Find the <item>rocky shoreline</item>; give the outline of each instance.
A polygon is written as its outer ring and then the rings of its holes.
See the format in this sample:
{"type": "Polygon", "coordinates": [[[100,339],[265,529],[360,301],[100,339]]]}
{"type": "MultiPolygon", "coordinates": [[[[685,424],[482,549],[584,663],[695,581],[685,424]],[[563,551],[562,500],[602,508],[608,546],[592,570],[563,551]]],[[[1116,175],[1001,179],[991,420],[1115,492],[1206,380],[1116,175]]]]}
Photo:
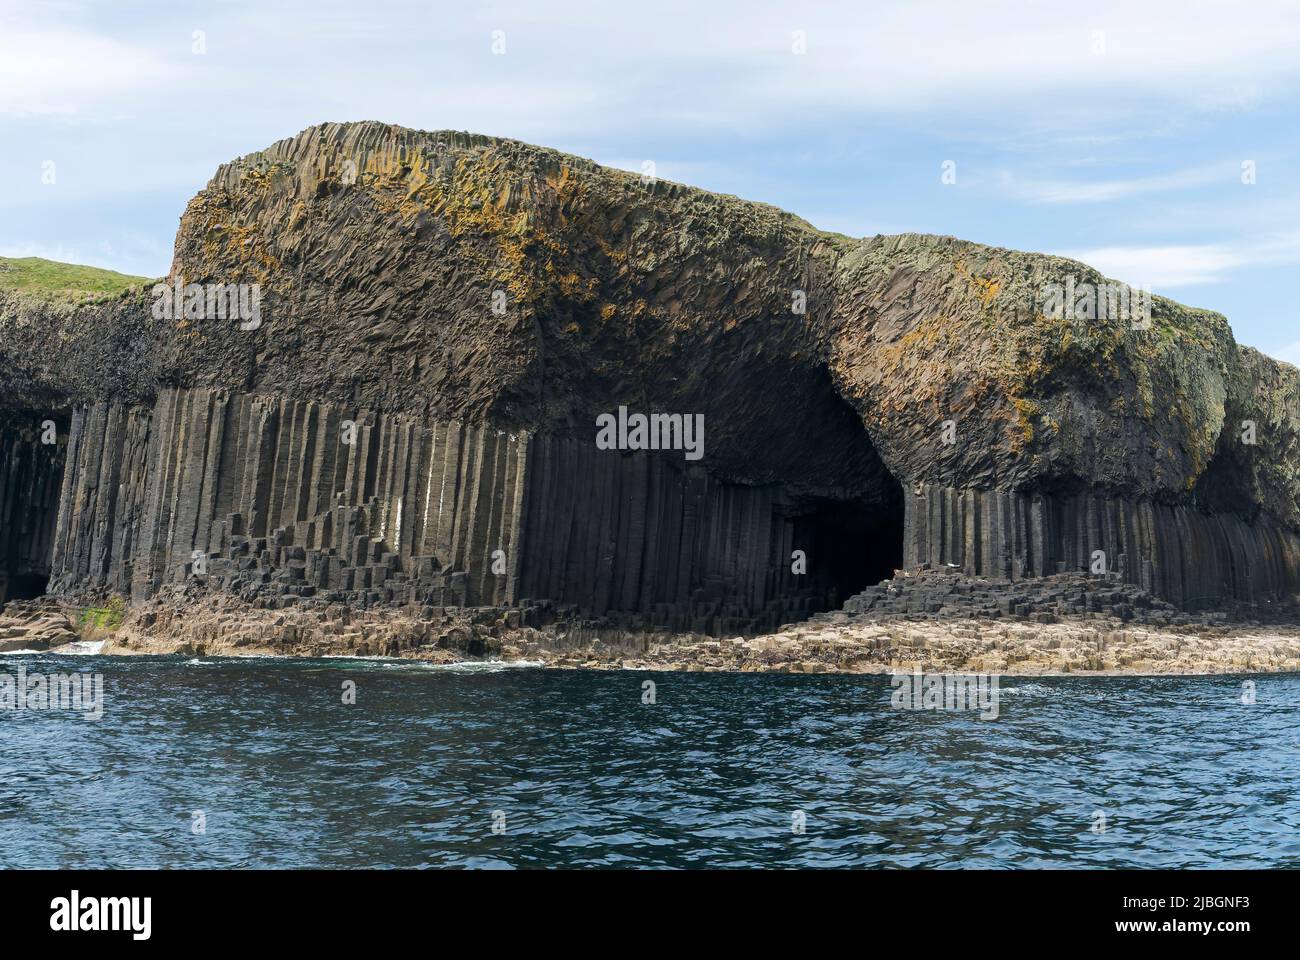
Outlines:
{"type": "Polygon", "coordinates": [[[934,573],[889,580],[850,599],[843,610],[820,614],[765,635],[725,637],[630,628],[606,621],[578,619],[573,611],[536,608],[377,607],[365,610],[323,600],[314,605],[284,609],[259,607],[228,593],[179,589],[124,611],[119,624],[86,615],[87,607],[52,597],[10,604],[0,615],[0,653],[19,650],[84,651],[87,642],[103,641],[97,652],[107,655],[294,656],[390,657],[433,662],[531,661],[558,668],[811,673],[964,672],[1028,675],[1180,675],[1300,671],[1300,619],[1291,608],[1184,612],[1125,583],[1073,574],[1014,584],[934,573]]]}

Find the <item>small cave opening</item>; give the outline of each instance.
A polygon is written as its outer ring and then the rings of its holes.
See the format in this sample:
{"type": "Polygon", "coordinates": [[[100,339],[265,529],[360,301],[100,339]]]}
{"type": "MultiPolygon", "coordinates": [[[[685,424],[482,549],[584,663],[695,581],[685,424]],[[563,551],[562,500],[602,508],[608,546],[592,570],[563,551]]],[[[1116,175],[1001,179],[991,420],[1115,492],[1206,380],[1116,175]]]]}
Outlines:
{"type": "Polygon", "coordinates": [[[888,579],[903,563],[904,506],[901,486],[890,478],[889,488],[876,500],[818,500],[811,504],[811,512],[801,518],[810,537],[809,570],[820,586],[826,588],[836,608],[866,587],[888,579]]]}
{"type": "Polygon", "coordinates": [[[39,598],[45,594],[49,577],[39,575],[19,575],[7,576],[0,573],[0,607],[11,601],[19,601],[39,598]]]}
{"type": "Polygon", "coordinates": [[[803,501],[787,522],[793,523],[793,541],[807,556],[806,578],[794,578],[797,588],[811,588],[814,598],[813,612],[839,609],[848,599],[871,585],[890,578],[903,565],[904,500],[901,484],[886,474],[876,490],[864,497],[844,498],[818,497],[803,501]]]}
{"type": "Polygon", "coordinates": [[[814,554],[817,565],[835,586],[838,605],[868,586],[889,578],[903,563],[903,522],[900,496],[897,511],[875,509],[860,501],[828,501],[818,504],[812,517],[814,554]]]}

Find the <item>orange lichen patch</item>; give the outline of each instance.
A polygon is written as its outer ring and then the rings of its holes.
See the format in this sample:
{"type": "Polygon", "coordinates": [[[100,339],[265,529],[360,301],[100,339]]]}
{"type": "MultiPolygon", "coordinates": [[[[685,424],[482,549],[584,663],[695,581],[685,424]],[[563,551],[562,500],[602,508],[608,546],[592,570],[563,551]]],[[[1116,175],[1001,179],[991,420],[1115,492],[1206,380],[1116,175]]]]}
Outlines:
{"type": "Polygon", "coordinates": [[[513,303],[530,304],[551,296],[589,301],[597,295],[599,284],[587,268],[576,268],[584,258],[570,248],[565,236],[552,232],[567,227],[569,217],[584,213],[584,190],[580,180],[566,165],[540,176],[519,177],[510,167],[509,158],[487,149],[459,157],[453,165],[436,165],[419,150],[410,150],[400,163],[390,154],[369,157],[366,171],[375,177],[373,186],[379,208],[413,222],[430,213],[439,217],[453,238],[487,240],[495,249],[482,252],[484,272],[509,292],[513,303]]]}
{"type": "Polygon", "coordinates": [[[986,278],[975,275],[966,267],[963,261],[959,260],[954,265],[954,270],[957,274],[965,279],[973,290],[982,307],[987,309],[997,297],[1002,287],[1002,282],[995,278],[986,278]]]}
{"type": "Polygon", "coordinates": [[[575,272],[560,273],[553,262],[548,260],[544,266],[544,271],[553,283],[556,290],[566,297],[584,302],[594,298],[600,285],[595,277],[584,279],[575,272]]]}
{"type": "Polygon", "coordinates": [[[546,183],[552,190],[558,194],[563,192],[572,183],[571,178],[572,170],[566,165],[562,165],[558,171],[553,171],[546,176],[546,183]]]}
{"type": "Polygon", "coordinates": [[[185,218],[197,221],[202,238],[204,259],[207,264],[234,265],[231,279],[259,283],[269,287],[277,275],[282,275],[282,263],[270,250],[268,242],[254,225],[229,222],[232,212],[232,199],[225,195],[222,202],[192,202],[185,218]]]}
{"type": "Polygon", "coordinates": [[[1018,433],[1013,434],[1013,448],[1018,452],[1022,451],[1032,443],[1034,438],[1034,425],[1033,420],[1040,415],[1041,409],[1037,403],[1020,397],[1013,397],[1012,402],[1017,412],[1017,419],[1018,433]]]}

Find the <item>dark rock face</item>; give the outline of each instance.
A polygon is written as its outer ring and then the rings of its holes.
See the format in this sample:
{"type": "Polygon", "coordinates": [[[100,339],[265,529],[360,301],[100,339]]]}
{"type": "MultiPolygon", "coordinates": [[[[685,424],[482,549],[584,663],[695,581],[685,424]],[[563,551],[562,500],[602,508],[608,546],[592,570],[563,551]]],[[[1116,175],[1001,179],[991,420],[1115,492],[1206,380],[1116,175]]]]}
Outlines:
{"type": "MultiPolygon", "coordinates": [[[[1223,317],[1157,298],[1145,327],[1124,319],[1058,319],[1040,303],[1045,285],[1104,280],[1084,265],[930,236],[850,238],[824,233],[775,208],[626,174],[519,142],[367,124],[325,124],[223,167],[183,214],[170,282],[259,285],[261,312],[255,325],[203,316],[157,317],[149,293],[77,309],[0,297],[0,406],[70,414],[66,458],[47,566],[60,592],[105,588],[141,599],[190,576],[272,603],[506,605],[545,600],[642,624],[714,631],[758,630],[838,604],[897,565],[946,567],[1009,580],[1090,568],[1101,550],[1108,571],[1172,601],[1282,599],[1300,587],[1300,380],[1295,369],[1236,345],[1223,317]],[[598,450],[595,418],[619,410],[704,417],[703,457],[688,460],[681,450],[598,450]],[[794,551],[807,553],[807,573],[794,572],[794,551]]],[[[0,547],[30,537],[6,519],[0,547]]],[[[26,460],[0,447],[1,467],[26,460]]]]}
{"type": "Polygon", "coordinates": [[[57,423],[31,411],[6,411],[0,408],[0,529],[4,534],[0,539],[0,605],[12,599],[26,599],[43,593],[50,575],[52,535],[58,510],[64,450],[57,440],[57,423]],[[54,443],[42,443],[42,423],[53,425],[54,443]]]}
{"type": "Polygon", "coordinates": [[[1297,547],[1294,533],[1263,513],[1249,523],[1230,513],[1207,513],[1192,505],[1147,498],[1122,498],[1088,490],[1068,494],[967,490],[920,484],[917,495],[910,497],[904,541],[906,568],[954,566],[966,573],[1008,580],[1093,569],[1099,551],[1104,555],[1104,570],[1179,604],[1200,605],[1221,599],[1264,604],[1290,596],[1296,589],[1297,547]]]}

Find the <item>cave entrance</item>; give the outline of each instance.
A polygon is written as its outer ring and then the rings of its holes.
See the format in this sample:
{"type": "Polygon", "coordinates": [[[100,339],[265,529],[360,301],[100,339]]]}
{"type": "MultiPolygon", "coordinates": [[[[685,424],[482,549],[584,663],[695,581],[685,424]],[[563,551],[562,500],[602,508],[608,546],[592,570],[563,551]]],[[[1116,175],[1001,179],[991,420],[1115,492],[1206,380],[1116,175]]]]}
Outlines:
{"type": "Polygon", "coordinates": [[[803,518],[810,535],[810,569],[821,586],[832,592],[835,609],[866,587],[887,579],[903,565],[903,547],[904,511],[901,485],[891,479],[887,488],[877,500],[820,500],[812,503],[812,511],[803,518]]]}
{"type": "Polygon", "coordinates": [[[0,606],[10,601],[33,599],[44,595],[50,575],[52,547],[60,497],[67,438],[70,426],[69,411],[15,410],[0,409],[0,606]],[[53,419],[58,443],[48,443],[44,433],[48,419],[53,419]]]}
{"type": "Polygon", "coordinates": [[[25,575],[7,576],[0,574],[0,606],[11,601],[35,599],[45,594],[48,581],[47,577],[39,575],[25,575]]]}

